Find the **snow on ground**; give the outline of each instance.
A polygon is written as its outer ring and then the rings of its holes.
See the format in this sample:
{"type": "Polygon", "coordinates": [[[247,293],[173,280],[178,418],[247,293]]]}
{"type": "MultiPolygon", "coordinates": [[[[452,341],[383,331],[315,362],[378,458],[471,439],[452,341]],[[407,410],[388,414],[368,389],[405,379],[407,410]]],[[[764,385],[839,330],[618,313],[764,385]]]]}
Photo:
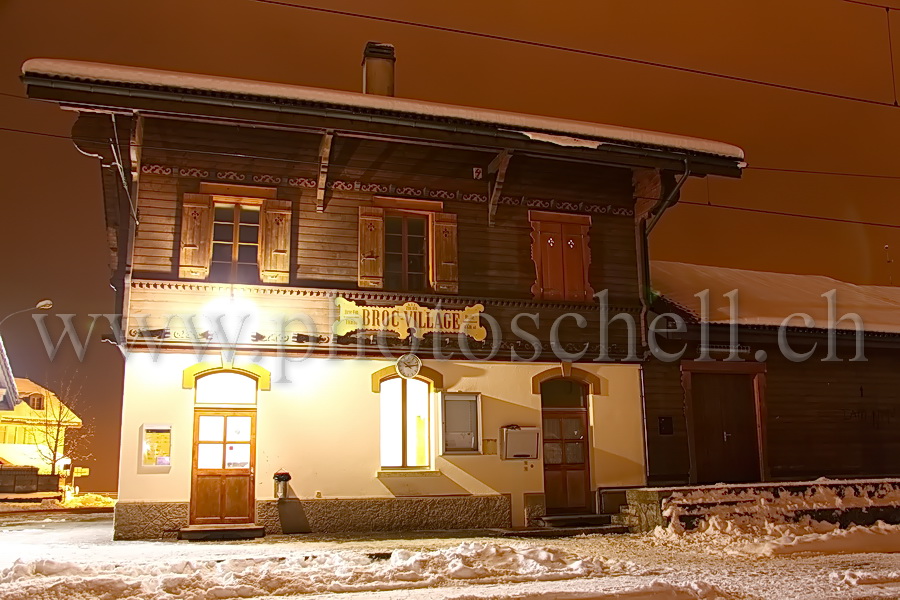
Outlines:
{"type": "Polygon", "coordinates": [[[702,533],[599,535],[547,540],[415,535],[327,536],[274,536],[242,542],[111,541],[110,515],[53,515],[0,515],[0,600],[84,600],[88,598],[154,600],[244,598],[330,600],[623,600],[856,600],[900,597],[900,555],[885,553],[822,554],[806,551],[783,555],[736,554],[707,548],[702,533]]]}

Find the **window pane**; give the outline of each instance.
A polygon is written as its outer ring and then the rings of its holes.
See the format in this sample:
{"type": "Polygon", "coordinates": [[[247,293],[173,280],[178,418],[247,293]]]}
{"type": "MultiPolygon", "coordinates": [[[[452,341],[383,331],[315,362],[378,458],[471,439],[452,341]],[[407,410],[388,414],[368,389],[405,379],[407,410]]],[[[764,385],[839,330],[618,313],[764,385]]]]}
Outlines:
{"type": "Polygon", "coordinates": [[[203,441],[224,441],[224,416],[203,415],[199,417],[198,434],[198,440],[203,441]]]}
{"type": "Polygon", "coordinates": [[[234,216],[234,207],[230,205],[218,205],[215,207],[214,220],[220,222],[233,222],[234,216]]]}
{"type": "Polygon", "coordinates": [[[232,251],[233,245],[230,243],[215,242],[213,246],[212,260],[219,262],[231,262],[232,258],[232,251]]]}
{"type": "Polygon", "coordinates": [[[407,246],[409,254],[423,254],[426,252],[425,239],[424,237],[414,236],[409,236],[407,239],[407,246]]]}
{"type": "Polygon", "coordinates": [[[414,274],[410,273],[407,278],[408,282],[408,289],[411,291],[417,291],[424,290],[426,287],[425,281],[426,281],[424,274],[414,274]]]}
{"type": "Polygon", "coordinates": [[[236,272],[235,283],[252,284],[259,282],[259,267],[255,264],[238,264],[236,267],[236,272]]]}
{"type": "Polygon", "coordinates": [[[250,441],[251,437],[251,432],[252,418],[248,416],[228,416],[226,424],[226,441],[233,442],[243,442],[250,441]]]}
{"type": "Polygon", "coordinates": [[[238,251],[238,261],[244,263],[249,263],[256,264],[258,257],[258,245],[240,245],[238,251]]]}
{"type": "Polygon", "coordinates": [[[239,443],[237,444],[227,444],[225,450],[225,468],[249,468],[250,464],[250,443],[239,443]]]}
{"type": "Polygon", "coordinates": [[[230,224],[222,224],[216,223],[214,226],[213,240],[218,241],[224,241],[229,242],[233,241],[233,233],[234,227],[230,224]]]}
{"type": "Polygon", "coordinates": [[[385,275],[385,288],[388,290],[398,290],[402,288],[402,273],[387,272],[385,275]]]}
{"type": "Polygon", "coordinates": [[[198,445],[198,453],[197,464],[199,469],[221,469],[223,465],[223,444],[219,443],[202,443],[198,445]]]}
{"type": "Polygon", "coordinates": [[[423,274],[425,270],[424,264],[425,266],[424,256],[418,255],[410,255],[408,261],[408,272],[416,274],[423,274]]]}
{"type": "Polygon", "coordinates": [[[402,217],[386,217],[385,222],[386,232],[389,234],[402,234],[402,217]]]}
{"type": "Polygon", "coordinates": [[[396,235],[386,235],[386,251],[390,253],[402,253],[402,236],[396,235]]]}
{"type": "Polygon", "coordinates": [[[228,282],[231,278],[231,272],[232,266],[230,261],[228,262],[215,262],[211,263],[210,270],[209,280],[213,282],[228,282]]]}
{"type": "Polygon", "coordinates": [[[403,380],[399,378],[393,378],[381,382],[380,403],[381,412],[380,419],[380,432],[381,462],[382,466],[391,467],[402,466],[402,386],[403,380]]]}
{"type": "Polygon", "coordinates": [[[198,378],[196,382],[196,403],[201,404],[256,404],[256,380],[238,373],[225,373],[216,373],[198,378]]]}
{"type": "Polygon", "coordinates": [[[544,381],[541,385],[541,392],[542,406],[554,408],[578,408],[586,406],[586,399],[585,386],[581,382],[567,379],[560,378],[544,381]]]}
{"type": "Polygon", "coordinates": [[[243,243],[258,243],[259,228],[257,225],[240,225],[239,241],[243,243]]]}
{"type": "Polygon", "coordinates": [[[470,451],[477,450],[477,397],[473,395],[453,395],[445,394],[444,399],[444,450],[466,450],[470,451]]]}
{"type": "Polygon", "coordinates": [[[258,224],[260,221],[260,211],[258,207],[253,207],[243,206],[240,210],[240,222],[248,224],[258,224]]]}
{"type": "Polygon", "coordinates": [[[429,438],[428,431],[429,417],[428,413],[429,403],[429,385],[423,381],[411,379],[406,381],[407,391],[407,466],[428,466],[429,460],[429,438]]]}
{"type": "Polygon", "coordinates": [[[410,218],[407,222],[407,230],[409,235],[414,236],[425,236],[425,220],[420,218],[410,218]]]}

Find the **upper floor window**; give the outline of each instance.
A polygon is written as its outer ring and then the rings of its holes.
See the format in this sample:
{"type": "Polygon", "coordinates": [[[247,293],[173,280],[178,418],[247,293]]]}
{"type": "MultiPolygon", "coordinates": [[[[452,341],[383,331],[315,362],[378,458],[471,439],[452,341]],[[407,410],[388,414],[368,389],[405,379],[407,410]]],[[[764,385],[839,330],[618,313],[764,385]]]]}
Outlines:
{"type": "Polygon", "coordinates": [[[425,291],[428,285],[428,272],[427,217],[421,214],[388,214],[385,218],[385,277],[384,286],[386,290],[409,291],[425,291]]]}
{"type": "Polygon", "coordinates": [[[532,227],[532,256],[536,270],[536,279],[531,291],[537,299],[587,302],[592,298],[594,292],[589,282],[590,253],[589,242],[590,216],[539,211],[529,211],[529,217],[532,227]]]}
{"type": "Polygon", "coordinates": [[[45,397],[41,394],[36,393],[28,395],[25,399],[26,403],[35,411],[43,411],[45,408],[45,397]]]}
{"type": "Polygon", "coordinates": [[[229,203],[217,202],[214,209],[214,219],[212,253],[209,277],[209,281],[251,284],[259,282],[260,206],[237,203],[229,203]]]}
{"type": "Polygon", "coordinates": [[[199,194],[183,194],[179,273],[180,278],[230,283],[290,283],[290,245],[291,201],[275,199],[276,189],[208,183],[202,183],[199,194]]]}
{"type": "Polygon", "coordinates": [[[396,291],[450,293],[458,293],[457,234],[456,214],[443,212],[443,203],[434,201],[376,198],[373,205],[359,207],[359,260],[358,283],[360,287],[396,291]]]}

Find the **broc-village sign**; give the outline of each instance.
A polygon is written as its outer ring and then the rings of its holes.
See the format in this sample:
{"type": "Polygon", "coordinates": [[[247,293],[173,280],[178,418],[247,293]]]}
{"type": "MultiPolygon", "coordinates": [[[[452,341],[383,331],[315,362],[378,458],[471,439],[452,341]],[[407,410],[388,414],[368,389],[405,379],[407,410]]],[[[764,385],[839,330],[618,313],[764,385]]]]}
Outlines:
{"type": "Polygon", "coordinates": [[[396,306],[363,306],[339,296],[335,301],[339,309],[339,317],[334,326],[335,335],[344,335],[358,330],[379,331],[389,331],[397,333],[401,339],[406,339],[410,334],[421,339],[425,334],[437,332],[453,335],[462,333],[478,341],[483,341],[487,334],[486,330],[480,323],[480,316],[484,305],[478,304],[460,309],[443,309],[423,307],[415,302],[409,302],[396,306]]]}

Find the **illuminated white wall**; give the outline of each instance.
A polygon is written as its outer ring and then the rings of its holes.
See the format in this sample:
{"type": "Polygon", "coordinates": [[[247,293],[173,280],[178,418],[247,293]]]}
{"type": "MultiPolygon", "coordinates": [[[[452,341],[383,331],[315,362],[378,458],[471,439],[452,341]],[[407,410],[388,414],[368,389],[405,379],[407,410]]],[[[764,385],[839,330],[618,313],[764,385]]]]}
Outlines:
{"type": "MultiPolygon", "coordinates": [[[[311,359],[285,367],[277,358],[268,357],[258,363],[272,373],[272,390],[259,392],[257,407],[256,499],[273,499],[272,473],[283,469],[292,473],[292,493],[302,498],[367,497],[500,493],[512,495],[514,525],[524,524],[523,494],[543,492],[542,461],[501,461],[498,455],[440,455],[440,428],[439,395],[433,398],[430,418],[431,452],[429,473],[401,476],[381,471],[380,401],[371,384],[372,373],[392,364],[388,360],[311,359]],[[278,381],[284,373],[290,381],[278,381]]],[[[182,389],[182,371],[199,361],[194,355],[163,354],[155,362],[149,354],[132,354],[126,364],[120,467],[119,498],[128,501],[188,501],[190,492],[194,390],[182,389]],[[141,471],[139,441],[141,424],[172,424],[172,464],[166,471],[141,471]]],[[[632,486],[645,484],[643,433],[639,367],[631,365],[586,365],[577,365],[604,379],[604,393],[591,397],[592,457],[591,471],[594,487],[632,486]]],[[[540,395],[532,393],[532,377],[559,364],[450,362],[424,361],[425,365],[442,373],[447,391],[481,392],[483,439],[498,440],[503,425],[540,426],[540,395]]]]}

